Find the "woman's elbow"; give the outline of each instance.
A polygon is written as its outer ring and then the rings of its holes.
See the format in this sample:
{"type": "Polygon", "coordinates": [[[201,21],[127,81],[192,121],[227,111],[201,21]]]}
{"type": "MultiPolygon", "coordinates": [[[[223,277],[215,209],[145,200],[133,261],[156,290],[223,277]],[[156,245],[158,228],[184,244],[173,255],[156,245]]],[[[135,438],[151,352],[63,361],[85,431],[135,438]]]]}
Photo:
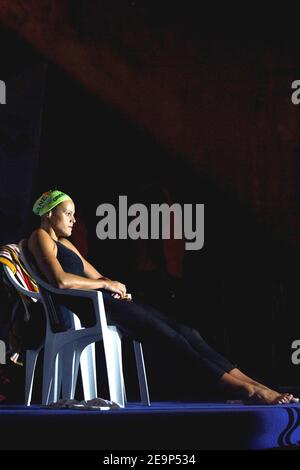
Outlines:
{"type": "Polygon", "coordinates": [[[73,287],[71,282],[70,281],[67,277],[63,277],[56,280],[57,288],[62,289],[71,289],[73,287]]]}

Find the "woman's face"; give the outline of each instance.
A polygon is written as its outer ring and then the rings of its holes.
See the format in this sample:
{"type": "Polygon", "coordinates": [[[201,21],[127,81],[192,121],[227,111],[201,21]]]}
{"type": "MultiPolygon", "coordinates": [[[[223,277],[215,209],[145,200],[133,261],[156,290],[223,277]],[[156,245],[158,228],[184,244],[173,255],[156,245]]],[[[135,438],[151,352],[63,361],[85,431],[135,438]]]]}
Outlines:
{"type": "Polygon", "coordinates": [[[75,217],[75,208],[74,204],[72,200],[66,200],[61,203],[52,210],[49,220],[50,220],[50,224],[53,229],[58,237],[68,237],[71,235],[73,226],[76,221],[74,215],[75,217]]]}

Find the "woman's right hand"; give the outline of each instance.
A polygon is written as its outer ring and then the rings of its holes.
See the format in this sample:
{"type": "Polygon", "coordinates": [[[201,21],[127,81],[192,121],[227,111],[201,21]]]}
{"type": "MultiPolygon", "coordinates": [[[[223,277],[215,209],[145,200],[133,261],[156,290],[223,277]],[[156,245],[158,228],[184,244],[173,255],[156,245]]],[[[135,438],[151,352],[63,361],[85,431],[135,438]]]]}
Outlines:
{"type": "Polygon", "coordinates": [[[123,284],[117,281],[114,281],[107,279],[105,287],[105,289],[115,294],[117,294],[121,297],[119,298],[124,298],[126,294],[126,286],[123,284]]]}

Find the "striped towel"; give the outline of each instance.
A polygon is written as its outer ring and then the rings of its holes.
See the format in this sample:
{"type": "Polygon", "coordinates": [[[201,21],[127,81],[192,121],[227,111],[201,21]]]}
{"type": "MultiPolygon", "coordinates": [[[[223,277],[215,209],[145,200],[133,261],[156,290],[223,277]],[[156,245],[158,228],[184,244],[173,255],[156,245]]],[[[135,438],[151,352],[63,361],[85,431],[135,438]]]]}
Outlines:
{"type": "MultiPolygon", "coordinates": [[[[6,265],[11,270],[19,284],[25,289],[29,291],[38,293],[39,289],[35,281],[27,271],[20,258],[20,251],[17,244],[8,244],[0,247],[0,264],[6,265]]],[[[10,324],[10,341],[9,339],[10,360],[19,365],[24,365],[19,359],[20,352],[22,349],[22,338],[17,338],[13,332],[15,323],[16,324],[21,321],[15,316],[21,299],[21,301],[24,307],[24,316],[22,321],[29,321],[30,315],[29,306],[30,302],[38,302],[37,298],[25,296],[19,291],[17,291],[17,299],[12,308],[10,324]]],[[[3,272],[3,279],[5,284],[8,285],[5,281],[6,277],[3,272]]],[[[11,283],[8,284],[12,287],[11,283]]]]}
{"type": "MultiPolygon", "coordinates": [[[[28,272],[24,266],[20,258],[20,252],[19,248],[17,244],[8,244],[0,247],[0,263],[8,266],[11,270],[15,276],[18,282],[26,289],[33,292],[39,292],[39,289],[35,281],[28,272]]],[[[36,301],[38,299],[31,299],[36,301]]]]}

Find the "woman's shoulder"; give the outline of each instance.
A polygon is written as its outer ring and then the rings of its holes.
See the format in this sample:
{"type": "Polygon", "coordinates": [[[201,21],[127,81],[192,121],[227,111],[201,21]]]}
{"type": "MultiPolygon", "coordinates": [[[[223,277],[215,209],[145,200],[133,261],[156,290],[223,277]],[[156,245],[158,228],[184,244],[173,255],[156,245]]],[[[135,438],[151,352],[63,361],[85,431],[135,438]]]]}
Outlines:
{"type": "Polygon", "coordinates": [[[28,244],[29,248],[40,247],[50,247],[54,249],[55,249],[55,243],[48,233],[44,230],[42,228],[38,228],[32,232],[28,239],[28,244]]]}
{"type": "Polygon", "coordinates": [[[47,232],[41,228],[37,228],[31,233],[28,240],[30,241],[47,240],[51,239],[51,238],[47,232]]]}

